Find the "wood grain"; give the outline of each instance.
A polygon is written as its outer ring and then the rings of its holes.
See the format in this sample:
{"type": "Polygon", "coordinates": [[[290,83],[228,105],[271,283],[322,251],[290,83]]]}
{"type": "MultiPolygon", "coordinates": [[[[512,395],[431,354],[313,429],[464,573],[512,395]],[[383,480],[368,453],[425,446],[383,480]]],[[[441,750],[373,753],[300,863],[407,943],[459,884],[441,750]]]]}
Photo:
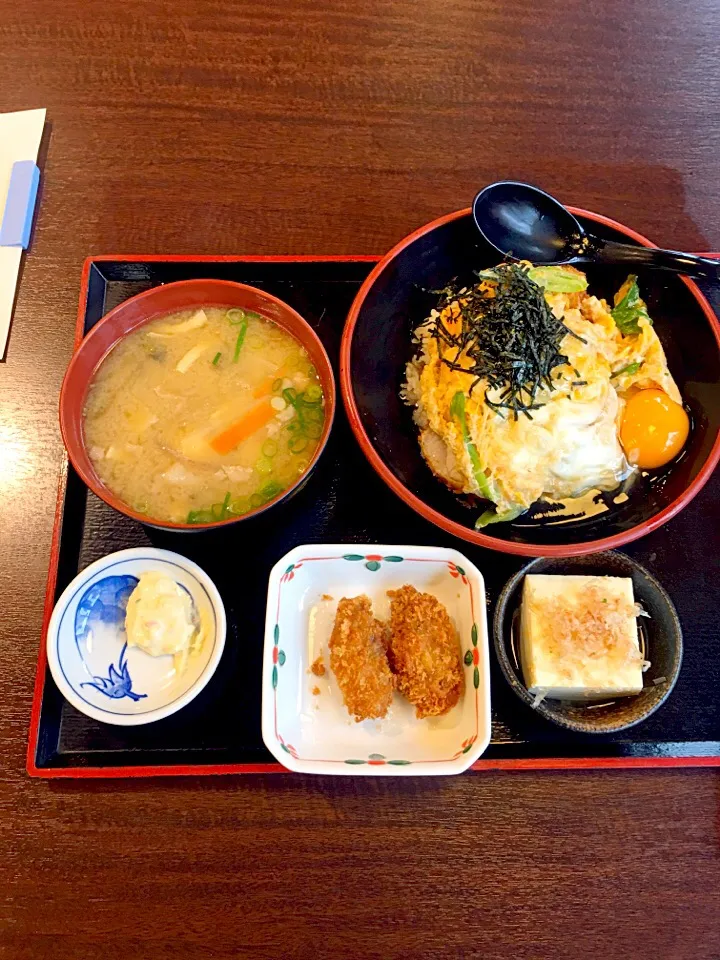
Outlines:
{"type": "Polygon", "coordinates": [[[663,245],[692,249],[720,248],[720,76],[716,53],[720,8],[711,0],[607,0],[602,4],[573,0],[422,0],[235,2],[210,0],[0,1],[0,110],[47,106],[41,203],[20,290],[7,359],[0,367],[0,717],[0,958],[94,958],[111,952],[140,958],[301,957],[720,957],[718,898],[718,776],[713,771],[469,775],[445,781],[324,780],[285,776],[172,782],[51,784],[27,780],[24,755],[60,452],[55,405],[70,353],[81,263],[89,253],[381,253],[413,227],[468,202],[478,186],[498,177],[529,178],[569,201],[622,220],[663,245]]]}

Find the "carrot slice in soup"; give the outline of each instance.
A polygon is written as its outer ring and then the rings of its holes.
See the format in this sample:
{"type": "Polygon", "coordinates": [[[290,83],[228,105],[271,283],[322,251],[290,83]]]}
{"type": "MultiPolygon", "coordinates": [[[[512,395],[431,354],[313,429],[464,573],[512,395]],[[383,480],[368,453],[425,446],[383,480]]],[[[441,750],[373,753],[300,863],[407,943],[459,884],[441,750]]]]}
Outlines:
{"type": "Polygon", "coordinates": [[[256,399],[272,392],[272,387],[276,380],[283,379],[289,374],[292,369],[292,365],[286,362],[279,366],[273,374],[268,377],[254,388],[253,395],[256,399]]]}
{"type": "Polygon", "coordinates": [[[272,406],[269,398],[250,410],[235,423],[210,441],[210,445],[218,454],[227,454],[242,442],[263,427],[277,412],[272,406]]]}

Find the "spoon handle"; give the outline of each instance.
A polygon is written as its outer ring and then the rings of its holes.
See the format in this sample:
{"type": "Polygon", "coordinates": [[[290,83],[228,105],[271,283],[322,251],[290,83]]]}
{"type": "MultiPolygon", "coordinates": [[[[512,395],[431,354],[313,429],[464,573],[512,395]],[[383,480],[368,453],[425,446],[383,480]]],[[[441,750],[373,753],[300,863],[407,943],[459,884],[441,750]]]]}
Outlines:
{"type": "Polygon", "coordinates": [[[688,276],[720,281],[720,262],[680,252],[618,243],[593,237],[589,238],[593,246],[592,253],[589,259],[604,263],[627,264],[639,267],[645,266],[684,274],[688,276]]]}

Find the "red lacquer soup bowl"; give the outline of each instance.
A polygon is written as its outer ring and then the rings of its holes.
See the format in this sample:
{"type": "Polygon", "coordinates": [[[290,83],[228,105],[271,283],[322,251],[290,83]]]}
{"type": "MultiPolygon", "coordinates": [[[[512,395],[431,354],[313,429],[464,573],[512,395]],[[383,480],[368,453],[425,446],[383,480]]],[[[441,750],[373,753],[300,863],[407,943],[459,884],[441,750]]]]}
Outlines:
{"type": "MultiPolygon", "coordinates": [[[[423,517],[452,534],[480,546],[512,554],[531,556],[573,556],[619,547],[658,528],[687,505],[707,481],[720,456],[720,325],[708,302],[695,284],[680,276],[648,270],[639,271],[639,285],[692,421],[691,435],[681,455],[668,467],[635,483],[625,501],[592,516],[554,518],[541,510],[476,531],[473,524],[480,511],[455,496],[432,474],[421,455],[411,412],[399,396],[406,364],[413,354],[412,332],[437,302],[437,291],[456,278],[465,283],[476,281],[475,271],[495,265],[500,257],[480,238],[469,209],[452,213],[424,226],[400,242],[375,267],[360,290],[350,310],[343,335],[340,366],[341,388],[351,426],[368,460],[393,491],[423,517]]],[[[570,208],[589,231],[604,238],[652,246],[648,240],[623,225],[591,212],[570,208]]],[[[588,276],[590,292],[610,302],[629,272],[626,267],[582,265],[588,276]]]]}
{"type": "Polygon", "coordinates": [[[214,279],[194,279],[154,287],[127,300],[112,310],[95,325],[81,343],[70,363],[63,382],[60,399],[60,424],[63,440],[73,466],[81,478],[96,495],[118,511],[147,525],[164,529],[193,531],[224,526],[242,521],[267,510],[299,489],[307,480],[325,447],[333,422],[336,395],[333,371],[326,352],[317,334],[303,318],[286,303],[266,292],[244,284],[214,279]],[[119,341],[132,331],[153,319],[166,314],[202,306],[232,307],[256,312],[288,332],[304,347],[317,371],[324,393],[324,424],[317,448],[306,469],[295,482],[271,499],[246,513],[209,523],[181,523],[162,520],[141,514],[120,499],[97,475],[87,451],[83,427],[83,412],[90,382],[102,361],[119,341]]]}

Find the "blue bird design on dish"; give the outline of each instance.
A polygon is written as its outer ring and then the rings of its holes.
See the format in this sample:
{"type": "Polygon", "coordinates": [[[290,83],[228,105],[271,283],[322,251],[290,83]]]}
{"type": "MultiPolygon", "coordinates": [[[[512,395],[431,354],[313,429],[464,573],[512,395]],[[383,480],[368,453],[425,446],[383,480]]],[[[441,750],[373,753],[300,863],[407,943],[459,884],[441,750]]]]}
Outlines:
{"type": "Polygon", "coordinates": [[[105,577],[88,588],[79,601],[75,616],[75,635],[78,651],[84,662],[83,647],[88,647],[88,642],[94,633],[103,628],[115,628],[124,634],[125,613],[130,595],[139,582],[137,577],[129,575],[105,577]]]}
{"type": "Polygon", "coordinates": [[[90,686],[112,699],[120,699],[127,697],[136,702],[148,695],[136,693],[132,689],[132,681],[129,674],[126,656],[127,642],[123,646],[117,668],[111,663],[108,671],[109,677],[94,676],[93,680],[81,683],[81,687],[90,686]]]}

